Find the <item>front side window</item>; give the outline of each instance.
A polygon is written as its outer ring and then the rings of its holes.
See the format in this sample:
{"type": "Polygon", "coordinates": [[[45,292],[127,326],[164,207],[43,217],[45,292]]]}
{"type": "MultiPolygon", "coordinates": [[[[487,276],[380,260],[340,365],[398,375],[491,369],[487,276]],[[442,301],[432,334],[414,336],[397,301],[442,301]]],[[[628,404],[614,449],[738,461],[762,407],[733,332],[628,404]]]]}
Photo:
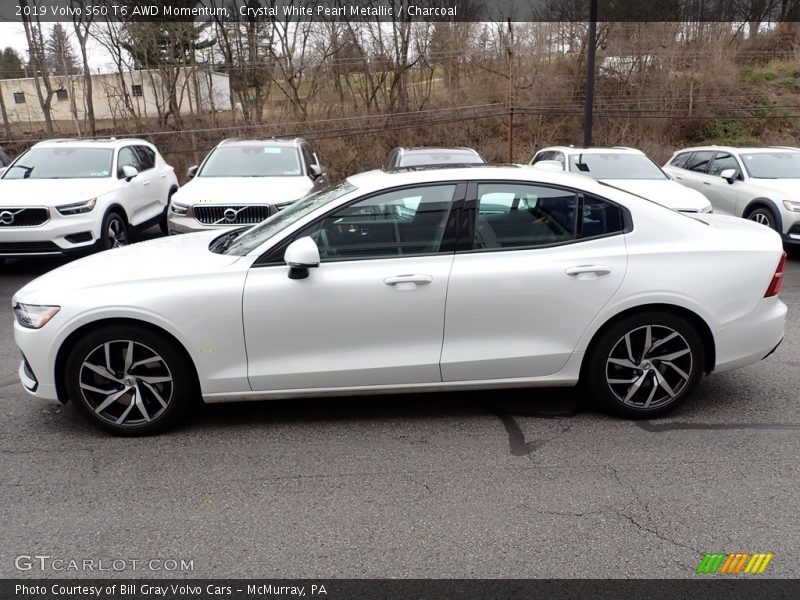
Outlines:
{"type": "Polygon", "coordinates": [[[155,152],[150,148],[146,146],[135,146],[134,150],[139,160],[141,166],[141,170],[144,171],[151,169],[155,167],[155,152]]]}
{"type": "Polygon", "coordinates": [[[734,169],[739,170],[739,165],[735,157],[728,153],[717,153],[710,165],[708,173],[715,176],[719,176],[722,171],[728,169],[734,169]]]}
{"type": "Polygon", "coordinates": [[[310,147],[306,145],[302,145],[302,153],[306,168],[306,174],[310,176],[312,175],[311,166],[317,164],[317,162],[312,151],[310,147]]]}
{"type": "Polygon", "coordinates": [[[223,146],[215,148],[209,155],[196,177],[274,177],[299,176],[303,175],[298,148],[291,146],[274,146],[251,144],[234,146],[223,146]]]}
{"type": "Polygon", "coordinates": [[[326,216],[300,234],[310,235],[320,249],[320,257],[324,261],[402,257],[434,253],[438,251],[445,229],[455,187],[454,185],[434,185],[396,190],[369,197],[326,216]]]}
{"type": "Polygon", "coordinates": [[[122,167],[129,166],[134,168],[138,171],[142,171],[142,168],[138,158],[132,146],[120,148],[118,159],[117,176],[120,179],[126,178],[122,167]]]}
{"type": "Polygon", "coordinates": [[[43,148],[32,148],[19,157],[8,169],[3,175],[2,179],[74,179],[110,177],[112,172],[113,150],[100,148],[58,147],[47,147],[43,148]]]}
{"type": "Polygon", "coordinates": [[[800,179],[800,152],[783,152],[778,151],[774,152],[743,153],[741,156],[742,160],[750,176],[754,178],[776,179],[789,178],[795,178],[800,179]]]}
{"type": "Polygon", "coordinates": [[[685,168],[689,170],[702,173],[706,173],[709,165],[715,154],[714,152],[706,151],[698,151],[700,152],[695,152],[687,162],[685,168]]]}

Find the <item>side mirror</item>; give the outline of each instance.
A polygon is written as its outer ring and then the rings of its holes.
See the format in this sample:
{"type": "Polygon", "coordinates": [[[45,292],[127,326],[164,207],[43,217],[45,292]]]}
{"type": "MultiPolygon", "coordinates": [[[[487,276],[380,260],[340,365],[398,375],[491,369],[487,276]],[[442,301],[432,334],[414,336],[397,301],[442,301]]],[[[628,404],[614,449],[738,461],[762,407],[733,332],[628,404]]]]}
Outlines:
{"type": "Polygon", "coordinates": [[[310,268],[315,268],[319,267],[320,261],[319,249],[311,237],[306,236],[294,241],[285,249],[284,260],[290,268],[289,275],[289,279],[303,279],[308,277],[310,268]]]}
{"type": "Polygon", "coordinates": [[[186,174],[188,178],[189,179],[193,179],[196,175],[199,169],[199,165],[195,165],[188,168],[186,174]]]}
{"type": "Polygon", "coordinates": [[[138,170],[132,166],[126,165],[122,167],[122,172],[126,181],[130,181],[134,178],[139,174],[138,170]]]}
{"type": "Polygon", "coordinates": [[[727,180],[729,184],[733,184],[736,179],[738,179],[739,173],[737,169],[733,168],[728,168],[730,169],[725,169],[720,172],[720,177],[727,180]]]}
{"type": "Polygon", "coordinates": [[[309,167],[309,174],[312,179],[316,179],[320,177],[323,173],[322,168],[317,164],[310,164],[309,167]]]}
{"type": "Polygon", "coordinates": [[[551,171],[559,171],[563,172],[564,168],[559,160],[541,160],[531,165],[536,168],[551,171]]]}

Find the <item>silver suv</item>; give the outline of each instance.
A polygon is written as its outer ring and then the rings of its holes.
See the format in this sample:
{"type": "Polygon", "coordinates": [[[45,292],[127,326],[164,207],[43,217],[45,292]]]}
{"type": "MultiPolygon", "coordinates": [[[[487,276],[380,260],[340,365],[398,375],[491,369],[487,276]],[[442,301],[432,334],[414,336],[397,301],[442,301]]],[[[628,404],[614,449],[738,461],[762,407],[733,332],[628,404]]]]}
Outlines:
{"type": "Polygon", "coordinates": [[[714,212],[746,218],[771,227],[782,235],[785,244],[800,245],[800,148],[788,147],[749,147],[703,146],[683,149],[675,152],[664,168],[677,181],[704,194],[711,202],[714,212]]]}

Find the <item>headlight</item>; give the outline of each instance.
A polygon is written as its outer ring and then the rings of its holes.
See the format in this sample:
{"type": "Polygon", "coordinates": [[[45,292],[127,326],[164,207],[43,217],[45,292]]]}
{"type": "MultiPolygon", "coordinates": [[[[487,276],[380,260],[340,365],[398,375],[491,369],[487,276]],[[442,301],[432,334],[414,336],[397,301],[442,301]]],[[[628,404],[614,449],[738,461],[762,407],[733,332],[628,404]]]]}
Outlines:
{"type": "Polygon", "coordinates": [[[56,208],[61,215],[68,216],[89,212],[96,206],[96,198],[92,198],[92,199],[85,201],[69,204],[58,206],[56,208]]]}
{"type": "Polygon", "coordinates": [[[60,311],[60,306],[52,306],[25,304],[17,302],[13,305],[13,310],[18,321],[21,326],[32,329],[38,329],[42,327],[54,317],[60,311]]]}
{"type": "Polygon", "coordinates": [[[784,200],[782,202],[786,210],[793,212],[800,212],[800,201],[784,200]]]}
{"type": "Polygon", "coordinates": [[[702,213],[713,213],[713,209],[711,205],[712,204],[709,204],[703,208],[698,212],[702,213]]]}
{"type": "Polygon", "coordinates": [[[189,206],[173,201],[172,200],[170,207],[173,214],[180,215],[187,215],[189,208],[189,206]]]}

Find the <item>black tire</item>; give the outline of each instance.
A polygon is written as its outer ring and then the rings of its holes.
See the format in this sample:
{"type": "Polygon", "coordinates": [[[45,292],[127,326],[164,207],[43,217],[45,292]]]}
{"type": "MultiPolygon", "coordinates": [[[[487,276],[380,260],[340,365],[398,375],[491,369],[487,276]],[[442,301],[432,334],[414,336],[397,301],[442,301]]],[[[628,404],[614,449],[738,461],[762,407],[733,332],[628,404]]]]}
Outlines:
{"type": "Polygon", "coordinates": [[[639,419],[652,418],[668,413],[681,405],[697,386],[702,375],[705,360],[703,343],[694,326],[685,319],[672,313],[660,311],[648,311],[627,316],[603,332],[593,345],[589,355],[584,379],[592,396],[601,409],[626,418],[639,419]],[[650,350],[646,352],[648,327],[650,332],[650,350]]]}
{"type": "Polygon", "coordinates": [[[778,221],[774,213],[771,209],[764,207],[758,207],[748,212],[747,217],[748,220],[752,220],[761,224],[767,226],[776,231],[780,232],[778,221]]]}
{"type": "Polygon", "coordinates": [[[130,243],[130,232],[125,218],[118,210],[111,210],[104,216],[101,229],[101,236],[99,245],[101,250],[106,250],[127,245],[130,243]]]}
{"type": "Polygon", "coordinates": [[[171,190],[168,195],[167,204],[164,210],[162,217],[158,223],[160,231],[163,235],[169,235],[168,220],[169,208],[172,197],[176,190],[171,190]]]}
{"type": "Polygon", "coordinates": [[[146,435],[161,431],[175,424],[186,412],[197,389],[194,373],[183,353],[172,342],[156,332],[128,325],[114,325],[100,328],[87,334],[76,343],[70,353],[65,366],[65,380],[68,396],[86,419],[93,425],[112,434],[124,436],[146,435]]]}

